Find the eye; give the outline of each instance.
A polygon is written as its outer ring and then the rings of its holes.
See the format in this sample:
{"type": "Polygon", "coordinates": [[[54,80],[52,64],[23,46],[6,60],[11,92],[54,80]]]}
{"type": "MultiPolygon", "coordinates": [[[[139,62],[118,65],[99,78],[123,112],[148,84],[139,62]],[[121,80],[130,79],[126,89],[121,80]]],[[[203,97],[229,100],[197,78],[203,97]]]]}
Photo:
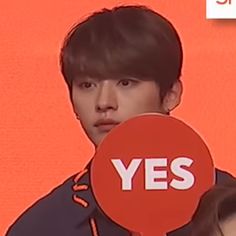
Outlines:
{"type": "Polygon", "coordinates": [[[137,81],[129,79],[122,79],[124,80],[120,80],[119,83],[121,86],[126,87],[131,86],[137,83],[137,81]]]}
{"type": "Polygon", "coordinates": [[[79,84],[79,87],[83,89],[89,89],[94,86],[94,84],[90,82],[83,82],[79,84]]]}

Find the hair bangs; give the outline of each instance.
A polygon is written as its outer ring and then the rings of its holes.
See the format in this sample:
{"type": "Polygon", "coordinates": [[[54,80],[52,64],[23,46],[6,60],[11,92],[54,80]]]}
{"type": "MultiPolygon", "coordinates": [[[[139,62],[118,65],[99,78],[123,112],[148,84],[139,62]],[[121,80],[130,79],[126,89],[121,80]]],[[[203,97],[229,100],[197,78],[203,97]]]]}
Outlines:
{"type": "MultiPolygon", "coordinates": [[[[133,77],[145,80],[154,79],[153,76],[155,76],[157,67],[159,67],[161,64],[157,62],[155,67],[153,67],[152,63],[154,55],[150,55],[154,53],[149,50],[149,53],[146,47],[140,49],[140,45],[136,46],[142,42],[132,41],[126,39],[120,35],[114,35],[112,36],[111,32],[107,37],[104,37],[97,42],[89,41],[76,45],[70,53],[68,53],[69,55],[67,68],[69,73],[73,73],[72,77],[75,79],[86,77],[90,77],[98,79],[117,79],[121,77],[133,77]],[[155,71],[152,69],[155,68],[155,71]]],[[[161,71],[161,68],[158,70],[161,71]]]]}

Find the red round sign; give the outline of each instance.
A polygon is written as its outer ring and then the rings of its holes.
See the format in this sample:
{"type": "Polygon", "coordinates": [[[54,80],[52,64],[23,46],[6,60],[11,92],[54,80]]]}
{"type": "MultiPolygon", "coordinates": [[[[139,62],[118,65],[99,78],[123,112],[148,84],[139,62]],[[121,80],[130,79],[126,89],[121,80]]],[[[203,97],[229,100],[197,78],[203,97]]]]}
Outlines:
{"type": "Polygon", "coordinates": [[[149,236],[157,235],[162,236],[169,232],[182,226],[189,221],[196,208],[201,195],[212,186],[214,182],[215,172],[212,159],[208,149],[204,142],[196,132],[180,120],[167,116],[152,114],[143,114],[143,115],[135,117],[119,125],[112,130],[98,147],[91,166],[91,182],[93,191],[96,199],[101,208],[113,221],[131,231],[141,233],[142,235],[149,236]]]}

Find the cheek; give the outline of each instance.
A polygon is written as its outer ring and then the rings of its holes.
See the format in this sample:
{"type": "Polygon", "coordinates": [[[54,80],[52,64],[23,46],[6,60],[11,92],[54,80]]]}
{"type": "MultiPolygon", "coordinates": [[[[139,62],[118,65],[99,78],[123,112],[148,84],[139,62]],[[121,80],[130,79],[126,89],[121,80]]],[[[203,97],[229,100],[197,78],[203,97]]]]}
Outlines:
{"type": "Polygon", "coordinates": [[[89,106],[90,105],[84,106],[84,104],[78,103],[78,102],[74,104],[74,109],[79,118],[79,119],[81,123],[84,127],[85,128],[87,129],[91,122],[93,122],[92,120],[93,116],[91,115],[92,113],[92,111],[89,106]]]}
{"type": "Polygon", "coordinates": [[[87,134],[89,137],[91,136],[92,128],[91,128],[94,122],[93,117],[94,116],[90,114],[93,114],[91,107],[88,103],[88,102],[85,101],[84,102],[82,98],[81,100],[75,100],[73,103],[73,108],[75,112],[78,116],[79,117],[79,121],[83,129],[87,134]]]}
{"type": "Polygon", "coordinates": [[[146,106],[150,109],[156,111],[160,111],[162,109],[160,97],[160,93],[159,89],[154,82],[153,84],[149,84],[145,90],[144,88],[142,95],[143,93],[143,99],[141,103],[142,105],[143,103],[145,107],[146,106]]]}
{"type": "Polygon", "coordinates": [[[152,93],[150,92],[151,93],[146,93],[143,98],[142,101],[139,102],[144,106],[145,106],[150,109],[159,109],[160,105],[160,99],[157,93],[154,93],[157,91],[152,91],[152,93]]]}
{"type": "Polygon", "coordinates": [[[72,95],[72,99],[74,111],[81,117],[88,116],[89,113],[91,113],[91,107],[92,103],[91,99],[87,96],[84,96],[86,95],[80,93],[74,89],[72,95]]]}
{"type": "Polygon", "coordinates": [[[153,87],[146,88],[146,90],[144,86],[144,88],[139,90],[140,91],[135,91],[125,98],[122,105],[128,109],[135,111],[140,112],[157,111],[160,110],[161,105],[159,95],[159,91],[153,87]]]}

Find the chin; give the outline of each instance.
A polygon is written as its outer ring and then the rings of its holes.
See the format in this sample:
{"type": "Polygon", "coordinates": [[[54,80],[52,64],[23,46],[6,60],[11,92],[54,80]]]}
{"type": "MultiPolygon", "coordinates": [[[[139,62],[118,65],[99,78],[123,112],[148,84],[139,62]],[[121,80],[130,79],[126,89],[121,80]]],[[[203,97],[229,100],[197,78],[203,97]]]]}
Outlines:
{"type": "Polygon", "coordinates": [[[90,138],[90,140],[93,144],[95,147],[96,149],[105,137],[97,137],[95,138],[90,138]]]}
{"type": "Polygon", "coordinates": [[[99,146],[100,143],[101,145],[101,143],[110,131],[108,132],[98,133],[93,135],[93,137],[91,134],[89,138],[91,142],[92,142],[95,147],[99,146]]]}

